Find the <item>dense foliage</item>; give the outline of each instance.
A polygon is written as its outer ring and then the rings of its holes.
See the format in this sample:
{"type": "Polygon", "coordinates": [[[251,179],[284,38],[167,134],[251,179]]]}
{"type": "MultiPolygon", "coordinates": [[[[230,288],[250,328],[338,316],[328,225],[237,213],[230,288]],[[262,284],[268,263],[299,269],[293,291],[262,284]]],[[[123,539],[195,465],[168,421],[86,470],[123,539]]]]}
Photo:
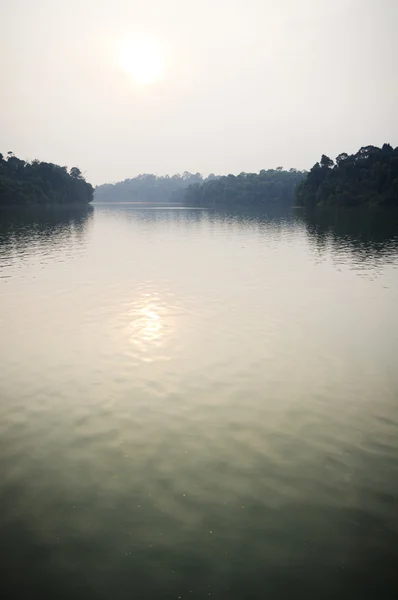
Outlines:
{"type": "Polygon", "coordinates": [[[371,146],[362,147],[354,156],[343,153],[338,156],[335,163],[328,157],[323,155],[320,162],[315,164],[296,190],[296,205],[309,207],[320,206],[363,206],[368,205],[391,206],[398,206],[398,147],[394,149],[388,144],[384,144],[382,148],[371,146]]]}
{"type": "Polygon", "coordinates": [[[91,201],[93,197],[93,187],[87,183],[78,168],[74,167],[68,172],[67,167],[63,167],[50,163],[37,161],[27,162],[18,158],[9,152],[6,159],[0,153],[0,206],[26,205],[31,203],[48,204],[85,204],[91,201]]]}
{"type": "MultiPolygon", "coordinates": [[[[96,187],[95,192],[95,200],[103,202],[159,202],[166,203],[170,201],[181,202],[186,188],[191,184],[200,183],[204,181],[200,173],[192,174],[185,171],[182,175],[178,174],[171,176],[158,176],[151,174],[144,174],[113,184],[104,184],[96,187]]],[[[210,175],[208,179],[216,178],[214,175],[210,175]]]]}
{"type": "Polygon", "coordinates": [[[276,169],[263,170],[258,173],[242,173],[236,176],[232,174],[189,186],[185,194],[185,202],[190,205],[202,206],[235,205],[256,205],[273,202],[293,205],[294,191],[297,185],[302,181],[304,174],[296,169],[284,170],[281,166],[276,169]]]}

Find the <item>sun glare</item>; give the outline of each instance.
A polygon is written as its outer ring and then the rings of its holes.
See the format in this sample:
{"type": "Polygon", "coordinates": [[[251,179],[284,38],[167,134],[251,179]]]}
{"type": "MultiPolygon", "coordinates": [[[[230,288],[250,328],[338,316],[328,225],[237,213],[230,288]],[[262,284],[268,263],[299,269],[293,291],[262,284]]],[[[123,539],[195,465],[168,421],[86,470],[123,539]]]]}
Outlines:
{"type": "Polygon", "coordinates": [[[163,62],[161,52],[156,43],[148,39],[130,39],[121,45],[119,52],[119,63],[122,70],[138,85],[145,85],[153,83],[161,79],[163,72],[163,62]]]}

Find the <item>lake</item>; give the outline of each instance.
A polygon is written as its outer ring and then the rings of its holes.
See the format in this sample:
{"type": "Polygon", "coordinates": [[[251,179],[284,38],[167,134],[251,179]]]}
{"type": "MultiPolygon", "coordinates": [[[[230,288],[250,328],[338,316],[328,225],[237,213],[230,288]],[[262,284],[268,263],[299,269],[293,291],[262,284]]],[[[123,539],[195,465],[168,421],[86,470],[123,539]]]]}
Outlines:
{"type": "Polygon", "coordinates": [[[306,214],[302,211],[233,212],[175,208],[142,208],[128,204],[79,209],[34,209],[0,213],[0,482],[1,514],[0,537],[3,598],[110,599],[188,599],[394,598],[397,591],[398,536],[398,221],[396,213],[348,212],[306,214]]]}

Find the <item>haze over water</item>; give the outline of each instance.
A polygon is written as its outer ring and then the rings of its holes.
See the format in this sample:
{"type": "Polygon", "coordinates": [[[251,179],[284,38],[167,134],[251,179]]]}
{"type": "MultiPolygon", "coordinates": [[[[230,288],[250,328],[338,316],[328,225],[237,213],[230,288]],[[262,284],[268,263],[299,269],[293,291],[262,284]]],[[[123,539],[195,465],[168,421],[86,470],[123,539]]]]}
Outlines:
{"type": "Polygon", "coordinates": [[[56,598],[152,599],[197,598],[392,598],[396,592],[398,533],[398,250],[397,219],[394,213],[286,213],[226,212],[106,205],[78,210],[57,209],[2,213],[0,223],[0,363],[0,466],[2,585],[8,599],[22,594],[56,598]]]}

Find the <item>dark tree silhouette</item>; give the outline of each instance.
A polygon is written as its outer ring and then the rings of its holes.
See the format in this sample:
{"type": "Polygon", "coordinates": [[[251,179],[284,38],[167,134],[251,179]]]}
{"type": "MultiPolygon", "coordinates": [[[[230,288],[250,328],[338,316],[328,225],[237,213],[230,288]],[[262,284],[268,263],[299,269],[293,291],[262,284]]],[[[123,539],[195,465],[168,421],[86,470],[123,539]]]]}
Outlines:
{"type": "Polygon", "coordinates": [[[329,157],[323,155],[320,163],[315,164],[296,190],[296,205],[309,207],[320,206],[363,206],[367,205],[388,206],[398,206],[398,147],[394,149],[388,144],[384,144],[381,149],[374,146],[363,146],[354,156],[343,152],[337,156],[335,167],[329,157]]]}
{"type": "Polygon", "coordinates": [[[0,153],[0,205],[22,205],[34,203],[45,204],[85,204],[91,201],[93,197],[93,187],[85,181],[78,167],[73,167],[69,175],[66,167],[36,160],[29,163],[17,158],[12,152],[8,152],[6,160],[0,153]]]}

